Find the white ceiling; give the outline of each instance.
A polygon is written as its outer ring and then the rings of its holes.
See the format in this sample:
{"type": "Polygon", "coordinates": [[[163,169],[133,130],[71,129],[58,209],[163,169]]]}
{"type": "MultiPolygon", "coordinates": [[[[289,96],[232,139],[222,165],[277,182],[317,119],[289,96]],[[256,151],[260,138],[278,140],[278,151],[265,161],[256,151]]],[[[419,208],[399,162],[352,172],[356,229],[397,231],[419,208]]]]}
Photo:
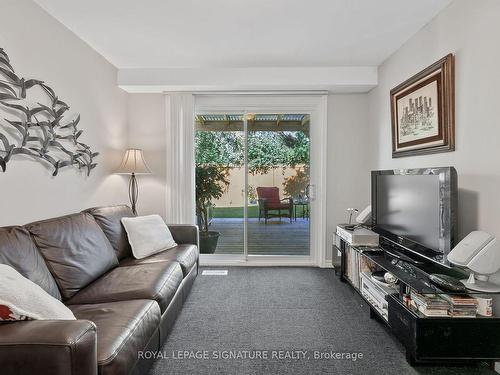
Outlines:
{"type": "Polygon", "coordinates": [[[440,11],[449,4],[450,0],[229,0],[34,0],[43,8],[116,66],[121,68],[216,67],[283,67],[334,66],[375,66],[380,64],[440,11]]]}

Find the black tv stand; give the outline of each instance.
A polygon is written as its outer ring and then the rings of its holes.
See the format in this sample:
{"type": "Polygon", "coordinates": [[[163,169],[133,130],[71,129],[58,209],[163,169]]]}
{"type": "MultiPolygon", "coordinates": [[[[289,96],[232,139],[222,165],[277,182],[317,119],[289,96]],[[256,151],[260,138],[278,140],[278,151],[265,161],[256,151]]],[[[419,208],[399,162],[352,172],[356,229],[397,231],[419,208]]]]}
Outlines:
{"type": "MultiPolygon", "coordinates": [[[[478,315],[472,318],[429,317],[407,305],[405,297],[410,290],[426,295],[447,293],[429,281],[429,274],[439,273],[465,279],[465,274],[459,270],[421,258],[404,249],[396,249],[382,241],[383,246],[375,248],[351,246],[338,237],[337,249],[341,255],[340,279],[357,291],[370,308],[370,317],[388,325],[393,333],[406,348],[406,358],[411,365],[426,364],[459,364],[475,362],[487,362],[492,365],[500,358],[500,316],[484,317],[478,315]],[[369,289],[379,288],[370,279],[371,270],[383,270],[392,274],[398,279],[398,284],[392,288],[380,287],[378,292],[385,292],[385,298],[374,298],[369,289]]],[[[448,293],[456,295],[461,292],[448,293]]]]}
{"type": "Polygon", "coordinates": [[[414,265],[420,265],[424,264],[424,262],[414,259],[402,254],[397,254],[397,253],[385,248],[384,247],[383,251],[385,254],[398,260],[405,262],[410,263],[414,265]]]}

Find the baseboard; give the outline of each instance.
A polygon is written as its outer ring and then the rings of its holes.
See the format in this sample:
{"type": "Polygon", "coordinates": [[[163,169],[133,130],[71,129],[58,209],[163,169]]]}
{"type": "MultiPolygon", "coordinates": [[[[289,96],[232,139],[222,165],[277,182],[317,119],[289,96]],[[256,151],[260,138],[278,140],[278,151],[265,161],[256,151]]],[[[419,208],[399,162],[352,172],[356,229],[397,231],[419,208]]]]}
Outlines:
{"type": "Polygon", "coordinates": [[[307,257],[296,259],[289,257],[268,257],[250,258],[246,260],[241,257],[221,257],[219,258],[211,256],[203,256],[203,253],[200,257],[200,266],[231,266],[254,267],[263,266],[261,267],[272,266],[292,266],[317,267],[317,264],[307,257]]]}
{"type": "Polygon", "coordinates": [[[332,265],[332,261],[331,259],[327,259],[323,264],[321,264],[320,268],[328,268],[332,269],[335,268],[333,264],[332,265]]]}

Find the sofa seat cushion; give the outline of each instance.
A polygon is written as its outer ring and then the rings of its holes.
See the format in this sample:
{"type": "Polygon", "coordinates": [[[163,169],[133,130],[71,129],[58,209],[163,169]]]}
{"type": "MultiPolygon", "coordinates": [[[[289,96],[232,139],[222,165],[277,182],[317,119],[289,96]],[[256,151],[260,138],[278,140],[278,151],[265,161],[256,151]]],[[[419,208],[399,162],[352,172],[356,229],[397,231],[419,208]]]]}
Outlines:
{"type": "Polygon", "coordinates": [[[122,218],[135,216],[132,211],[131,208],[125,205],[119,205],[115,206],[110,206],[90,208],[84,211],[91,214],[103,231],[111,244],[119,260],[123,259],[131,255],[131,249],[126,232],[121,222],[122,218]]]}
{"type": "Polygon", "coordinates": [[[14,226],[0,228],[0,263],[8,265],[14,268],[22,275],[33,282],[38,285],[53,297],[57,299],[61,300],[61,295],[54,279],[31,237],[30,233],[23,227],[14,226]]]}
{"type": "Polygon", "coordinates": [[[118,260],[111,246],[104,233],[91,215],[87,213],[79,213],[32,223],[25,226],[32,235],[35,242],[46,262],[59,287],[63,300],[69,299],[80,290],[114,267],[118,266],[118,260]]]}
{"type": "Polygon", "coordinates": [[[128,374],[135,364],[138,358],[138,351],[143,351],[160,323],[161,316],[158,304],[151,300],[131,300],[98,304],[70,305],[69,307],[77,318],[92,321],[97,327],[97,355],[99,374],[128,374]]]}
{"type": "Polygon", "coordinates": [[[198,260],[198,250],[196,245],[182,244],[145,258],[137,259],[130,257],[125,259],[120,262],[119,266],[131,266],[152,263],[168,261],[177,261],[181,266],[184,276],[186,276],[198,260]]]}
{"type": "Polygon", "coordinates": [[[157,301],[163,313],[173,297],[183,279],[183,274],[179,263],[175,262],[159,262],[128,267],[118,267],[109,272],[79,292],[65,303],[70,304],[88,304],[130,300],[135,299],[149,299],[157,301]]]}

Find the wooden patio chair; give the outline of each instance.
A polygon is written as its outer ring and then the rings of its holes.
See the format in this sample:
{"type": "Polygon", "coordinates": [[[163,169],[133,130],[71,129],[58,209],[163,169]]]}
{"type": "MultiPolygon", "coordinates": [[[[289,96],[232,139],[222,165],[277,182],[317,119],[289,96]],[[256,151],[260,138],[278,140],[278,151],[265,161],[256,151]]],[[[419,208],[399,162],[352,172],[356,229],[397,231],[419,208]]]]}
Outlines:
{"type": "Polygon", "coordinates": [[[286,198],[280,199],[279,194],[279,187],[257,187],[257,191],[259,208],[259,222],[262,217],[265,219],[265,223],[267,224],[267,220],[272,217],[288,217],[291,223],[292,222],[293,210],[293,198],[286,198]],[[272,213],[278,211],[278,213],[272,213]],[[284,212],[282,215],[282,210],[284,212]]]}

